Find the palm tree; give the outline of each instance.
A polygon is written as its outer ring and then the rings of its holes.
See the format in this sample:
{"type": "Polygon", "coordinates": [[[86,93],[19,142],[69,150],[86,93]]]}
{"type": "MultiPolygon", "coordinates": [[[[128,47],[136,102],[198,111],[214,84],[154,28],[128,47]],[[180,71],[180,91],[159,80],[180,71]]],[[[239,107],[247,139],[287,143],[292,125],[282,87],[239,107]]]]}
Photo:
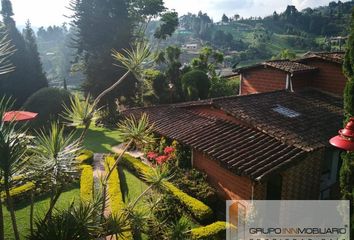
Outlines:
{"type": "Polygon", "coordinates": [[[8,209],[9,209],[15,238],[17,240],[19,239],[19,234],[16,221],[12,198],[10,192],[11,185],[11,181],[13,176],[19,173],[25,161],[24,156],[26,152],[27,148],[27,140],[22,129],[18,127],[14,121],[5,123],[2,120],[4,112],[11,106],[11,101],[4,98],[0,100],[0,162],[0,168],[1,176],[3,180],[3,186],[5,190],[8,209]]]}
{"type": "Polygon", "coordinates": [[[14,70],[14,66],[9,62],[9,58],[15,51],[14,47],[8,39],[7,33],[2,23],[0,21],[0,75],[2,75],[10,72],[14,70]]]}
{"type": "Polygon", "coordinates": [[[142,65],[149,64],[154,61],[150,60],[151,54],[150,47],[144,42],[139,42],[130,50],[123,49],[123,54],[115,50],[112,50],[112,57],[121,63],[121,65],[116,65],[127,69],[126,73],[121,77],[112,85],[106,89],[96,97],[92,103],[91,103],[89,94],[82,102],[79,97],[75,96],[71,101],[71,106],[64,106],[65,110],[63,115],[65,119],[69,121],[71,125],[76,127],[81,126],[85,127],[84,128],[80,138],[82,142],[88,129],[92,123],[94,123],[97,118],[99,112],[99,108],[98,106],[101,99],[106,95],[113,90],[127,78],[129,74],[133,74],[140,81],[143,71],[142,65]]]}
{"type": "Polygon", "coordinates": [[[74,138],[74,132],[66,134],[64,131],[64,126],[60,126],[57,122],[53,122],[48,133],[43,130],[38,131],[37,136],[34,141],[34,146],[32,150],[33,154],[30,163],[30,167],[33,171],[42,173],[40,181],[51,190],[50,206],[45,216],[45,220],[51,217],[53,209],[56,203],[64,189],[65,186],[76,178],[78,170],[79,164],[75,159],[81,149],[79,141],[74,138]]]}

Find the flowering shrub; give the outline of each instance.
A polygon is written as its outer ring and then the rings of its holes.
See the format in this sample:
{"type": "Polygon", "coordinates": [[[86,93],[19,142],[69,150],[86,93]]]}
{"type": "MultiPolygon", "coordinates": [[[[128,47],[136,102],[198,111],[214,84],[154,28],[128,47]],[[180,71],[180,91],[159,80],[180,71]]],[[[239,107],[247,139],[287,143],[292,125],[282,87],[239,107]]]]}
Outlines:
{"type": "Polygon", "coordinates": [[[175,150],[176,149],[170,146],[168,146],[163,149],[163,155],[158,155],[160,154],[151,151],[146,154],[148,160],[149,160],[159,165],[161,165],[165,163],[173,157],[173,154],[175,150]]]}

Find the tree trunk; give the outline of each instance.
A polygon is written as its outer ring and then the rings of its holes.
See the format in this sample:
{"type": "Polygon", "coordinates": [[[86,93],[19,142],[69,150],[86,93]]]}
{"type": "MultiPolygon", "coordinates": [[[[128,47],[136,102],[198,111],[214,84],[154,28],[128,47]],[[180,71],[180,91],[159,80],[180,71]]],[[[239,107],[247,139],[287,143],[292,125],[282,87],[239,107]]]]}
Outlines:
{"type": "Polygon", "coordinates": [[[33,234],[33,221],[34,205],[34,192],[32,189],[31,193],[30,202],[31,200],[30,211],[30,232],[32,236],[33,234]]]}
{"type": "Polygon", "coordinates": [[[3,213],[2,204],[1,191],[0,194],[0,240],[4,240],[4,226],[3,213]]]}
{"type": "Polygon", "coordinates": [[[14,234],[15,239],[18,240],[20,239],[18,230],[16,220],[13,203],[12,198],[10,194],[10,191],[8,179],[5,178],[5,188],[7,203],[11,218],[14,234]]]}
{"type": "Polygon", "coordinates": [[[94,105],[97,105],[102,98],[111,91],[123,81],[131,72],[129,69],[121,78],[116,81],[118,82],[116,82],[101,93],[94,101],[94,105]]]}
{"type": "Polygon", "coordinates": [[[57,188],[55,195],[51,201],[50,204],[50,206],[45,216],[44,220],[45,222],[49,220],[51,218],[53,210],[62,192],[62,188],[58,189],[57,188]]]}

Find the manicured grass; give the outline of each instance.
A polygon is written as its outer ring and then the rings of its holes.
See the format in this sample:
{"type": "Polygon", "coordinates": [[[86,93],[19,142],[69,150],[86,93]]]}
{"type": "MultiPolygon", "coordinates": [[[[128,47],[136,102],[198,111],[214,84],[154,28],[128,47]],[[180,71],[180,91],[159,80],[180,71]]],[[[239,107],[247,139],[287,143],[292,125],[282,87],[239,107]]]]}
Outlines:
{"type": "MultiPolygon", "coordinates": [[[[84,144],[85,148],[86,148],[97,153],[107,153],[111,152],[111,150],[112,146],[119,145],[117,144],[121,143],[121,139],[117,130],[111,130],[106,128],[96,127],[90,127],[85,138],[84,144]]],[[[81,132],[79,128],[78,132],[78,136],[81,132]]]]}
{"type": "MultiPolygon", "coordinates": [[[[22,201],[15,205],[17,225],[18,225],[19,231],[22,238],[29,233],[29,229],[30,203],[29,201],[22,201]]],[[[56,205],[56,209],[63,209],[67,207],[74,201],[78,201],[80,196],[79,193],[79,185],[75,183],[72,188],[63,193],[59,199],[56,205]]],[[[41,216],[45,213],[49,206],[49,196],[43,196],[36,199],[35,208],[34,213],[35,211],[35,216],[41,216]]],[[[10,213],[4,205],[3,207],[4,215],[5,235],[5,239],[13,239],[13,232],[11,222],[10,213]]]]}
{"type": "Polygon", "coordinates": [[[147,184],[143,182],[138,178],[126,169],[127,168],[119,167],[121,182],[121,188],[124,202],[127,203],[134,201],[147,187],[147,184]]]}

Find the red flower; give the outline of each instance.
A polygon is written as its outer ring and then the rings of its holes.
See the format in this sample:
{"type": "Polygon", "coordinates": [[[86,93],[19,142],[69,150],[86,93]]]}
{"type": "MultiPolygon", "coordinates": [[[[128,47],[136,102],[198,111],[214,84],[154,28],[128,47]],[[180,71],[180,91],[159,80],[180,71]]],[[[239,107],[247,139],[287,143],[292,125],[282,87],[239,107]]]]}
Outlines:
{"type": "Polygon", "coordinates": [[[161,164],[165,163],[168,159],[168,156],[167,156],[161,155],[163,156],[158,156],[156,159],[157,164],[161,165],[161,164]]]}
{"type": "Polygon", "coordinates": [[[164,153],[166,154],[170,154],[174,152],[176,150],[172,147],[167,147],[164,149],[164,153]]]}
{"type": "Polygon", "coordinates": [[[156,158],[158,156],[157,153],[153,152],[148,152],[147,154],[147,158],[150,160],[152,160],[156,158]]]}

